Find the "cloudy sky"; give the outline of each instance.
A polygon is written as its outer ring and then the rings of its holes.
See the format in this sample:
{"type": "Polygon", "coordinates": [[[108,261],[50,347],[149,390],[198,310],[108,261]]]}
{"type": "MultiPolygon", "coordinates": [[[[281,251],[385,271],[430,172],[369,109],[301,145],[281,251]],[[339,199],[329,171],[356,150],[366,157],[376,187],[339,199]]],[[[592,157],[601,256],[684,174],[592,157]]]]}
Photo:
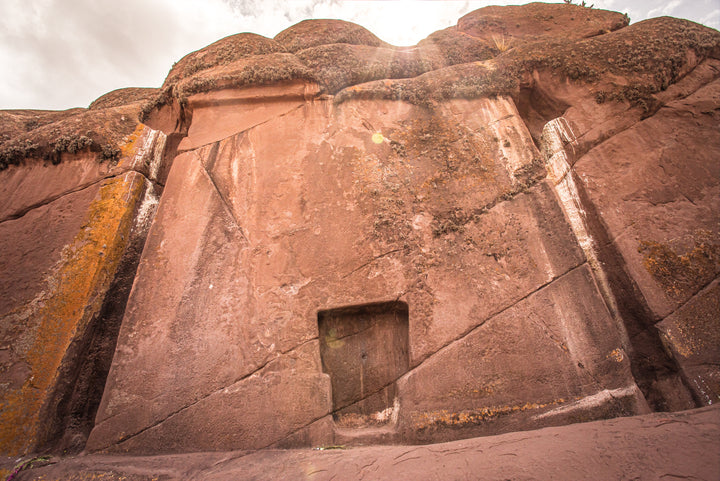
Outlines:
{"type": "MultiPolygon", "coordinates": [[[[0,109],[63,109],[87,105],[102,94],[121,87],[159,87],[173,63],[184,55],[228,35],[243,32],[253,32],[269,37],[306,18],[340,18],[363,25],[382,39],[396,45],[413,45],[434,31],[455,24],[458,18],[470,11],[489,5],[522,4],[526,1],[480,0],[457,1],[403,0],[294,0],[288,1],[266,0],[0,0],[0,109]]],[[[686,18],[720,30],[720,0],[589,0],[595,7],[628,13],[633,22],[664,15],[686,18]]]]}

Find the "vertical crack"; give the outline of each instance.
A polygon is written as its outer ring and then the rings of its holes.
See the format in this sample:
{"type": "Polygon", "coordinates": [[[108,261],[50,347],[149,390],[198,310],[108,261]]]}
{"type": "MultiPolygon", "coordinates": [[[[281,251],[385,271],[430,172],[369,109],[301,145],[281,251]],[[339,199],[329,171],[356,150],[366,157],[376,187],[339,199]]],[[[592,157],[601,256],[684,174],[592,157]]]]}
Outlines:
{"type": "Polygon", "coordinates": [[[566,146],[573,146],[577,139],[566,120],[561,117],[545,124],[542,137],[542,151],[545,156],[549,177],[553,181],[556,195],[568,221],[585,254],[600,292],[621,336],[623,347],[629,356],[632,374],[650,406],[657,411],[669,410],[675,401],[692,398],[692,393],[675,360],[665,350],[657,330],[654,326],[654,316],[638,287],[626,269],[622,255],[614,244],[610,242],[608,234],[601,217],[569,163],[566,152],[566,146]],[[680,382],[666,382],[674,379],[680,382]]]}

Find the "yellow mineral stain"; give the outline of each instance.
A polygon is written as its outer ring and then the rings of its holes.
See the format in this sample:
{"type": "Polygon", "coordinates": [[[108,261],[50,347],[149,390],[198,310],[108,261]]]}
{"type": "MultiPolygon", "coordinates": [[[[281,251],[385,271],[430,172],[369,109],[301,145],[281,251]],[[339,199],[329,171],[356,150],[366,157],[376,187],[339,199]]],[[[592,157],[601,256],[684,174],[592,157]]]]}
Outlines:
{"type": "Polygon", "coordinates": [[[479,424],[483,422],[492,420],[501,416],[530,410],[541,409],[546,407],[565,403],[567,400],[563,398],[559,398],[545,403],[527,403],[520,405],[493,406],[477,409],[458,412],[451,412],[446,410],[423,412],[417,412],[412,415],[414,423],[416,429],[425,429],[440,426],[455,426],[460,427],[472,424],[479,424]]]}
{"type": "Polygon", "coordinates": [[[341,347],[345,344],[344,340],[338,338],[336,330],[337,329],[331,328],[327,334],[325,339],[326,345],[332,349],[336,349],[341,347]]]}
{"type": "Polygon", "coordinates": [[[136,150],[136,142],[140,139],[145,128],[144,124],[138,123],[135,129],[126,139],[125,143],[121,147],[121,153],[122,157],[131,157],[135,154],[136,150]]]}
{"type": "Polygon", "coordinates": [[[108,288],[114,276],[130,235],[135,207],[145,190],[145,184],[137,173],[104,181],[96,198],[89,206],[85,221],[71,245],[64,250],[58,269],[53,276],[52,289],[41,308],[35,314],[39,319],[39,328],[33,344],[25,357],[31,368],[31,375],[22,387],[9,392],[0,405],[0,453],[8,455],[24,454],[33,449],[42,436],[41,411],[57,381],[57,374],[64,355],[73,339],[85,330],[90,319],[99,311],[108,288]]]}
{"type": "Polygon", "coordinates": [[[384,134],[377,132],[379,133],[374,133],[372,136],[372,141],[376,144],[381,144],[384,140],[385,139],[383,135],[384,134]]]}
{"type": "Polygon", "coordinates": [[[623,349],[617,348],[612,351],[606,356],[607,359],[611,359],[616,362],[622,362],[624,359],[623,349]]]}

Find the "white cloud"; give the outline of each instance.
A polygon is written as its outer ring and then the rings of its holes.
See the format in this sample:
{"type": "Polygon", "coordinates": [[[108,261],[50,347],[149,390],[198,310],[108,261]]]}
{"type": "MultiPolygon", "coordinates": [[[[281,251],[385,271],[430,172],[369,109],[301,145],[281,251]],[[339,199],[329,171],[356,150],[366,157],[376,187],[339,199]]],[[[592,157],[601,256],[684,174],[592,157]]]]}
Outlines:
{"type": "Polygon", "coordinates": [[[673,0],[669,2],[656,8],[652,9],[647,12],[647,17],[652,18],[652,17],[661,16],[673,15],[678,7],[682,4],[682,0],[673,0]]]}
{"type": "MultiPolygon", "coordinates": [[[[435,31],[454,24],[465,13],[490,4],[523,4],[523,0],[500,1],[486,0],[459,1],[373,0],[344,1],[338,0],[125,0],[115,2],[91,0],[0,0],[0,61],[4,71],[0,79],[0,108],[17,108],[60,109],[87,105],[98,96],[117,88],[133,86],[160,86],[172,64],[183,56],[228,35],[248,31],[271,37],[289,26],[307,18],[340,18],[363,25],[382,39],[396,45],[411,45],[435,31]]],[[[671,0],[658,7],[656,1],[589,0],[598,8],[627,12],[635,23],[653,12],[683,16],[716,28],[720,27],[720,10],[716,0],[671,0]]]]}
{"type": "Polygon", "coordinates": [[[200,3],[189,0],[163,0],[151,2],[136,0],[109,3],[90,0],[45,0],[29,1],[3,0],[0,10],[0,56],[4,61],[4,75],[0,77],[0,108],[66,108],[87,104],[95,98],[113,89],[130,86],[159,86],[173,62],[188,52],[236,31],[237,26],[229,9],[219,0],[200,3]]]}
{"type": "Polygon", "coordinates": [[[716,29],[720,29],[720,8],[716,8],[705,15],[699,18],[698,21],[703,24],[711,27],[716,29]]]}

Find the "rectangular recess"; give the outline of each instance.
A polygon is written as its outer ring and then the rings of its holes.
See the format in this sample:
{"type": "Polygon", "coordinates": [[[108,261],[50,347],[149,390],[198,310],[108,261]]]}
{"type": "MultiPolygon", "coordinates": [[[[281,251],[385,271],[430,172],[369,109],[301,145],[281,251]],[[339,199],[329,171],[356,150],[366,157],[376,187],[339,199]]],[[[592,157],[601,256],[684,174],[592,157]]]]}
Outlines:
{"type": "Polygon", "coordinates": [[[323,371],[329,375],[331,380],[334,418],[338,426],[356,428],[385,425],[390,422],[395,405],[396,390],[395,381],[407,372],[409,363],[408,330],[408,305],[399,301],[345,307],[318,312],[318,321],[320,340],[320,351],[323,371]]]}

